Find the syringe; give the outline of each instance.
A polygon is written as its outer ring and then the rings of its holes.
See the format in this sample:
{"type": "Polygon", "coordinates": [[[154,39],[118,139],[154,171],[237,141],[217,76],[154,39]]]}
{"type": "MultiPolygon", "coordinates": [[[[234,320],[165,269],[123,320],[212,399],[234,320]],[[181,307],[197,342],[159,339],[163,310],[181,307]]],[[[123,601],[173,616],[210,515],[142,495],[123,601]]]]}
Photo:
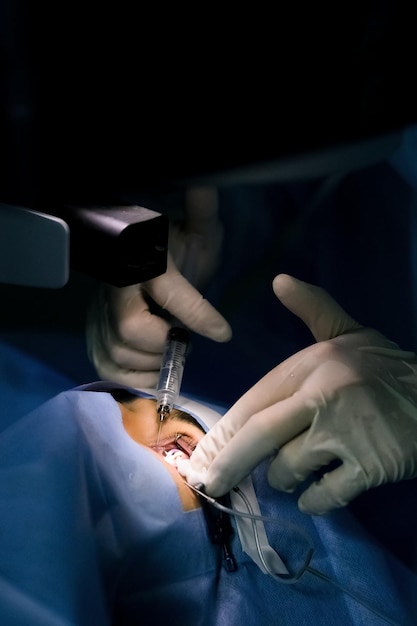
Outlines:
{"type": "MultiPolygon", "coordinates": [[[[174,317],[173,325],[168,332],[167,339],[157,386],[156,397],[158,404],[158,412],[160,419],[160,424],[158,438],[158,444],[162,423],[165,417],[172,409],[179,396],[186,356],[189,348],[190,338],[189,332],[181,322],[174,317]]],[[[199,235],[193,234],[187,235],[187,246],[181,270],[183,275],[191,285],[195,284],[196,273],[198,266],[198,260],[201,248],[201,239],[199,235]]]]}
{"type": "Polygon", "coordinates": [[[167,414],[171,411],[179,395],[183,374],[185,362],[189,345],[189,334],[185,327],[175,326],[169,330],[157,387],[156,396],[160,421],[162,422],[167,414]]]}

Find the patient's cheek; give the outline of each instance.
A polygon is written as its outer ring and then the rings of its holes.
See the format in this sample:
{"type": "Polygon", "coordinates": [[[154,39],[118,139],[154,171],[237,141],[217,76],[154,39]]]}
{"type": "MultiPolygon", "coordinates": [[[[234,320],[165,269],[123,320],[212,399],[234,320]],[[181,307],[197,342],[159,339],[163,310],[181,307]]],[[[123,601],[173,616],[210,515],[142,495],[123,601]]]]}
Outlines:
{"type": "Polygon", "coordinates": [[[177,462],[180,458],[188,460],[189,458],[187,454],[177,449],[168,451],[166,454],[162,455],[151,449],[149,450],[164,463],[167,469],[170,473],[177,487],[184,511],[190,511],[201,507],[201,503],[197,494],[185,484],[184,480],[177,470],[177,462]]]}

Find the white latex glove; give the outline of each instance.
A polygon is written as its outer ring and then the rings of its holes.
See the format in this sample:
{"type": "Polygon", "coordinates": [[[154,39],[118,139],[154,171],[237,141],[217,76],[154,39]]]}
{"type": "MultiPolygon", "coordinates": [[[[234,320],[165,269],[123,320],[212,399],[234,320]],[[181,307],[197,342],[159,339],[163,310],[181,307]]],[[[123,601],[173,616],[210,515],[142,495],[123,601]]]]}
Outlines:
{"type": "Polygon", "coordinates": [[[264,459],[270,458],[268,480],[272,487],[287,492],[294,491],[315,471],[335,461],[340,463],[303,491],[298,501],[300,510],[306,513],[322,514],[348,503],[362,492],[376,486],[417,476],[417,359],[414,353],[404,351],[373,329],[361,327],[322,289],[281,274],[274,279],[273,290],[282,303],[305,322],[318,342],[295,354],[277,366],[240,398],[198,445],[190,460],[182,463],[179,469],[190,483],[204,483],[207,493],[215,497],[226,493],[264,459]]]}
{"type": "MultiPolygon", "coordinates": [[[[88,353],[100,378],[139,388],[151,388],[156,386],[169,325],[167,321],[149,310],[149,298],[179,320],[191,330],[218,342],[228,341],[231,336],[230,326],[222,316],[180,272],[169,252],[166,273],[147,282],[122,288],[101,285],[94,297],[88,314],[86,335],[88,353]]],[[[190,251],[193,259],[192,268],[187,267],[187,274],[192,274],[192,283],[203,286],[217,266],[222,236],[222,228],[217,215],[217,200],[216,191],[209,188],[198,188],[187,191],[186,220],[184,229],[174,228],[169,243],[170,247],[177,256],[180,264],[185,264],[190,251]]]]}

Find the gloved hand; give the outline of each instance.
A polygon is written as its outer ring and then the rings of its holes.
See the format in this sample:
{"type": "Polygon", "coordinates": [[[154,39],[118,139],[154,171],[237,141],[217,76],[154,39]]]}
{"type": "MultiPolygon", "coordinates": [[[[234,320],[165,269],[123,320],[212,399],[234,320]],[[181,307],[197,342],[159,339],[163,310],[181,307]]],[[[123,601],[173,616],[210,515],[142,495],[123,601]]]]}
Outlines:
{"type": "Polygon", "coordinates": [[[276,295],[285,306],[304,321],[318,342],[298,352],[280,364],[243,395],[201,441],[189,461],[183,461],[178,468],[191,484],[203,483],[208,494],[215,497],[226,493],[264,459],[270,458],[268,481],[275,489],[292,492],[317,470],[324,471],[324,475],[305,489],[298,500],[299,508],[304,513],[322,514],[348,503],[362,492],[376,486],[417,476],[417,359],[414,353],[404,351],[373,329],[361,327],[322,289],[281,274],[274,279],[273,288],[276,295]]]}
{"type": "MultiPolygon", "coordinates": [[[[230,326],[221,315],[181,273],[171,253],[168,253],[167,273],[141,284],[120,288],[102,284],[94,296],[89,310],[86,333],[88,354],[100,378],[139,388],[151,388],[156,386],[169,325],[167,321],[150,310],[149,298],[179,320],[191,330],[218,342],[228,341],[231,336],[230,326]]],[[[216,190],[209,188],[189,189],[186,196],[185,223],[183,228],[174,227],[170,233],[169,247],[176,256],[181,267],[191,258],[193,267],[187,267],[187,274],[192,273],[193,285],[204,286],[217,266],[222,237],[222,228],[218,218],[216,190]]]]}

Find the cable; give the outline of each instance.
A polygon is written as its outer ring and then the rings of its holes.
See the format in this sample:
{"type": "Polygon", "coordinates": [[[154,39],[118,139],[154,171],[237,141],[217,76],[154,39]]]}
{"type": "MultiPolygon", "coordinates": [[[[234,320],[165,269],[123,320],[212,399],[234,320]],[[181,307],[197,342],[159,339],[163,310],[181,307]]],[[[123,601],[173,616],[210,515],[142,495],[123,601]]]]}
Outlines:
{"type": "MultiPolygon", "coordinates": [[[[216,508],[232,516],[237,517],[247,518],[251,520],[257,550],[263,566],[270,576],[280,583],[289,584],[293,584],[298,581],[306,571],[318,578],[331,584],[337,589],[392,626],[403,626],[393,620],[378,609],[372,606],[368,601],[339,583],[324,573],[310,566],[310,562],[314,551],[314,546],[310,537],[302,529],[294,526],[298,534],[302,535],[309,545],[309,549],[304,564],[295,575],[287,577],[284,575],[273,572],[265,560],[260,543],[258,532],[256,525],[256,521],[267,522],[276,524],[281,522],[275,518],[255,514],[248,499],[238,486],[233,489],[240,497],[247,508],[247,512],[239,511],[223,505],[213,498],[204,493],[204,485],[194,486],[185,481],[184,482],[192,489],[216,508]]],[[[286,522],[286,526],[290,525],[286,522]]]]}
{"type": "Polygon", "coordinates": [[[323,580],[331,584],[340,591],[344,593],[350,597],[376,615],[385,621],[393,626],[403,626],[390,618],[377,609],[372,606],[363,598],[342,585],[322,572],[314,568],[307,566],[304,570],[323,580]]]}
{"type": "MultiPolygon", "coordinates": [[[[250,517],[257,550],[263,566],[270,576],[284,584],[293,584],[298,581],[308,566],[311,560],[314,551],[314,547],[310,537],[297,527],[294,527],[298,533],[302,535],[305,538],[309,545],[305,561],[302,567],[293,576],[275,573],[269,566],[264,557],[261,545],[259,539],[258,530],[256,526],[256,521],[269,522],[277,523],[276,518],[269,518],[265,516],[261,516],[254,514],[250,503],[248,499],[241,489],[235,486],[234,491],[240,496],[249,512],[250,513],[246,513],[230,509],[232,515],[244,517],[250,517]]],[[[286,526],[292,526],[287,523],[286,526]]]]}

